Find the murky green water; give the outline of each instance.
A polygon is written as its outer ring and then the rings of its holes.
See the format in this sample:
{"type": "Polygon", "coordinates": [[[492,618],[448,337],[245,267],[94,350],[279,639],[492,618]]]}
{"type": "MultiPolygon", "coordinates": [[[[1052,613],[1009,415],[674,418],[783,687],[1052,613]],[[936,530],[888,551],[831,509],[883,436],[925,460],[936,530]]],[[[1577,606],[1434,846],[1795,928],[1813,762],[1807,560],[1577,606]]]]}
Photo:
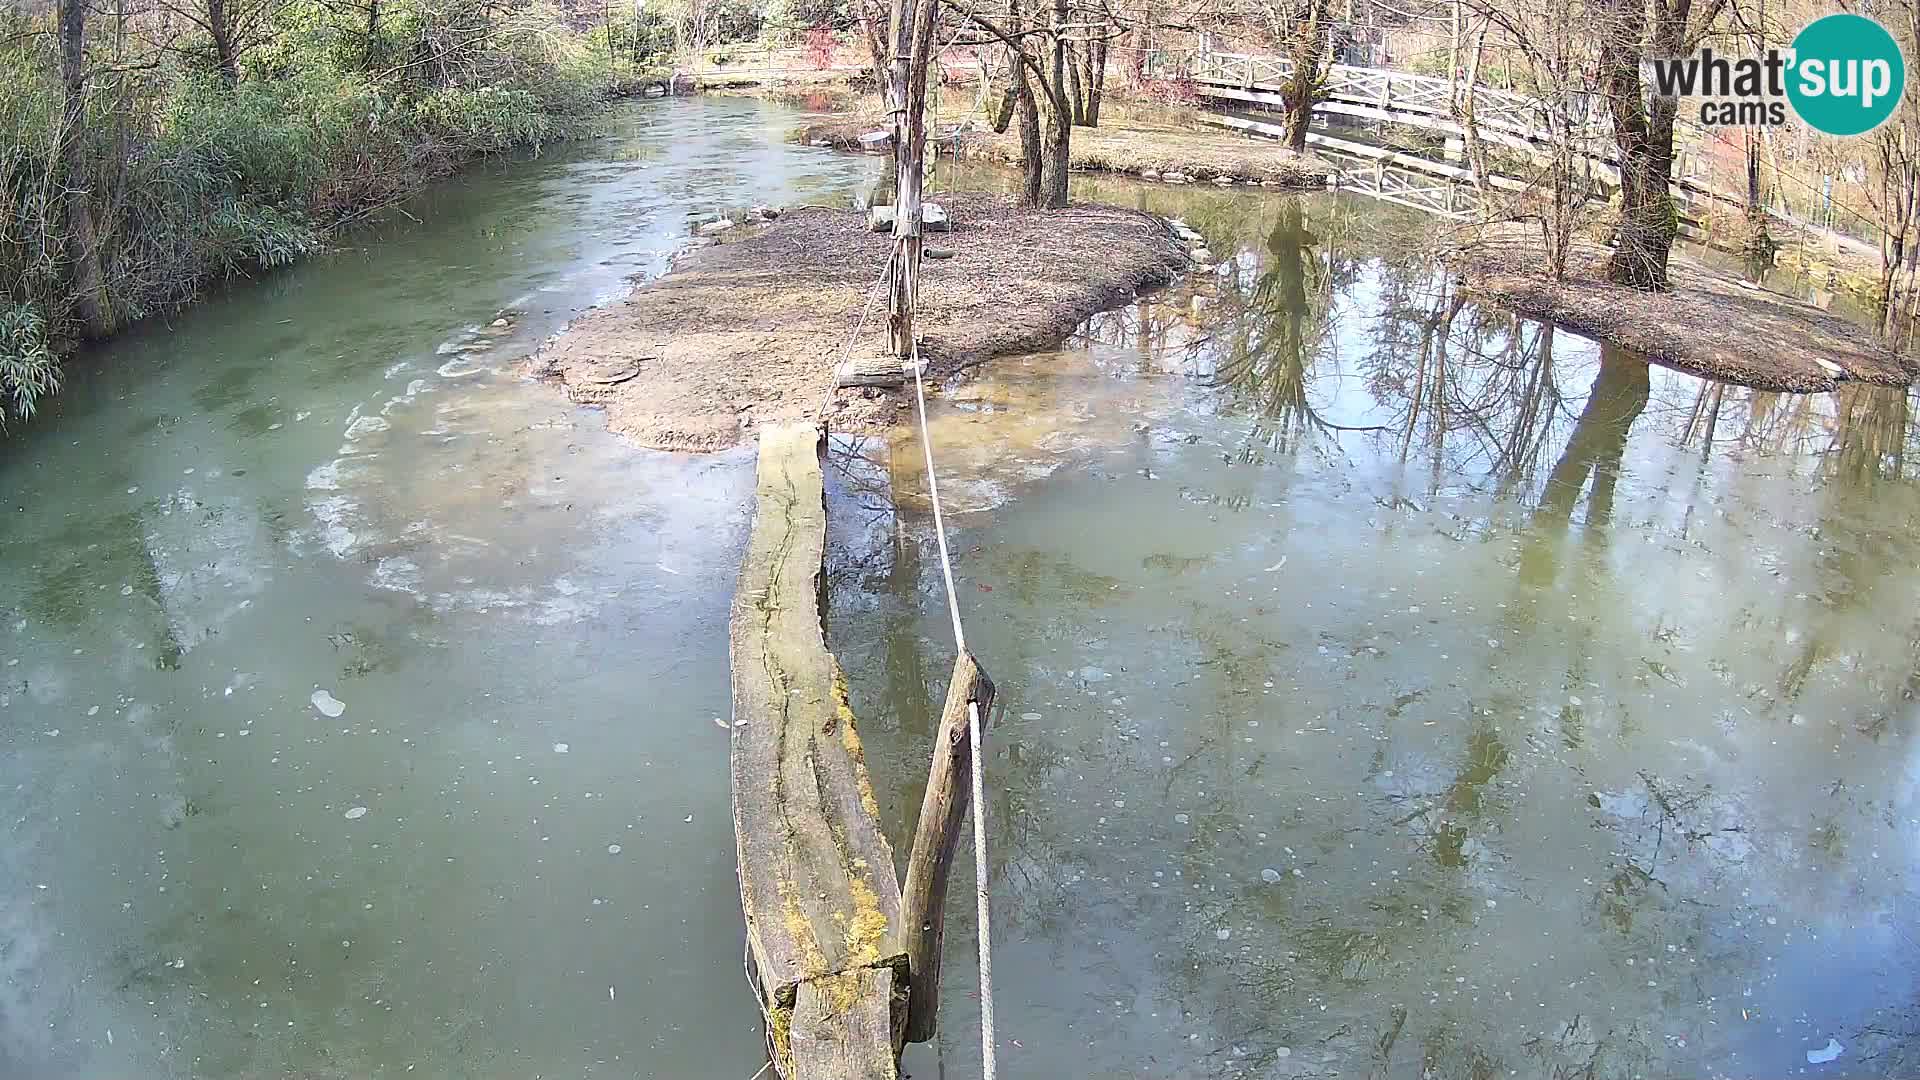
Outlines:
{"type": "MultiPolygon", "coordinates": [[[[990,765],[1003,1074],[1100,1077],[1886,1077],[1920,1070],[1913,730],[1920,652],[1909,406],[1901,394],[1862,389],[1807,399],[1715,387],[1468,304],[1409,250],[1423,226],[1400,212],[1325,198],[1105,188],[1116,196],[1187,216],[1229,264],[1216,278],[1101,319],[1060,353],[996,365],[940,403],[933,423],[944,497],[963,512],[954,541],[969,639],[1004,691],[990,765]]],[[[831,635],[849,669],[890,814],[917,811],[926,740],[953,653],[914,448],[897,454],[898,515],[842,516],[831,635]]],[[[909,1056],[928,1075],[977,1076],[977,1005],[969,930],[952,931],[944,1046],[909,1056]]],[[[877,447],[846,446],[849,504],[882,505],[877,447]]],[[[948,926],[971,928],[970,893],[961,888],[948,926]]]]}
{"type": "Polygon", "coordinates": [[[727,787],[725,616],[749,507],[751,452],[693,459],[632,450],[548,389],[521,382],[511,364],[579,308],[617,292],[627,274],[654,272],[689,233],[689,214],[748,203],[844,200],[874,163],[781,144],[791,113],[741,100],[642,105],[620,115],[609,138],[536,163],[487,168],[436,190],[359,248],[244,288],[75,364],[52,417],[3,446],[7,515],[0,583],[0,1077],[43,1078],[260,1077],[749,1076],[761,1063],[757,1017],[742,974],[727,787]]]}
{"type": "MultiPolygon", "coordinates": [[[[1003,1075],[1095,1077],[1893,1076],[1914,1071],[1912,696],[1920,667],[1906,399],[1863,390],[1808,400],[1721,390],[1459,302],[1413,250],[1421,219],[1362,201],[1091,184],[1082,192],[1186,216],[1229,269],[1104,318],[1060,353],[996,363],[936,403],[935,429],[971,640],[1004,692],[990,759],[1003,1075]]],[[[640,105],[594,147],[467,176],[354,250],[230,294],[78,365],[52,419],[4,445],[9,514],[0,575],[0,1077],[745,1077],[761,1066],[759,1022],[743,979],[726,782],[725,615],[749,506],[751,450],[695,459],[631,450],[512,365],[573,312],[660,268],[697,213],[755,202],[839,201],[873,178],[877,162],[783,144],[792,112],[726,99],[640,105]]],[[[913,445],[872,438],[836,444],[830,635],[850,671],[884,807],[898,836],[918,803],[930,716],[952,657],[913,445]]],[[[943,1045],[908,1052],[915,1076],[978,1074],[965,875],[955,889],[943,1045]]]]}

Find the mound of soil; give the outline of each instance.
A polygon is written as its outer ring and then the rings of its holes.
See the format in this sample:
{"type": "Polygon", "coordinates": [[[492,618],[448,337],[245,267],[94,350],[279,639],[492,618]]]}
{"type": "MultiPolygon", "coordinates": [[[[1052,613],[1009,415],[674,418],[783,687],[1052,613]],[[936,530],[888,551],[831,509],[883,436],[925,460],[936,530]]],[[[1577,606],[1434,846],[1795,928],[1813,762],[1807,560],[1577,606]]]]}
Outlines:
{"type": "Polygon", "coordinates": [[[1796,392],[1829,391],[1847,380],[1906,387],[1920,374],[1920,359],[1892,351],[1869,331],[1845,319],[1788,296],[1743,286],[1737,276],[1710,268],[1677,252],[1670,261],[1670,291],[1652,294],[1606,281],[1607,247],[1577,240],[1565,281],[1554,282],[1545,274],[1537,239],[1510,233],[1486,238],[1461,251],[1456,261],[1468,293],[1526,316],[1543,319],[1683,371],[1764,390],[1796,392]]]}
{"type": "MultiPolygon", "coordinates": [[[[650,448],[709,452],[735,445],[766,422],[824,414],[837,430],[870,429],[891,425],[906,399],[877,389],[832,390],[836,366],[872,297],[853,355],[875,355],[886,346],[885,296],[873,292],[892,240],[867,231],[863,212],[805,206],[763,226],[737,226],[722,242],[690,252],[668,274],[610,305],[587,313],[542,349],[534,362],[537,375],[557,381],[575,402],[605,406],[612,429],[650,448]]],[[[941,377],[993,356],[1039,350],[1057,343],[1088,318],[1171,280],[1188,265],[1185,248],[1162,220],[1141,212],[1092,204],[1039,212],[986,196],[943,197],[953,231],[929,234],[927,246],[952,252],[952,258],[924,260],[917,329],[932,375],[941,377]]]]}

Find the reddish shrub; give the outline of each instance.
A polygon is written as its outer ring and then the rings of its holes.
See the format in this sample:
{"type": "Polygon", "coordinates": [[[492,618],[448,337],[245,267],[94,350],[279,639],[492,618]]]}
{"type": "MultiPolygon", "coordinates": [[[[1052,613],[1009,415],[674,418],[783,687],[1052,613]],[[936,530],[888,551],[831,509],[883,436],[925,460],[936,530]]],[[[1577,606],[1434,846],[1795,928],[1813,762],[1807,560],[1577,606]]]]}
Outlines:
{"type": "Polygon", "coordinates": [[[822,70],[829,68],[833,65],[838,42],[833,32],[824,26],[816,26],[808,32],[806,40],[806,58],[814,68],[822,70]]]}

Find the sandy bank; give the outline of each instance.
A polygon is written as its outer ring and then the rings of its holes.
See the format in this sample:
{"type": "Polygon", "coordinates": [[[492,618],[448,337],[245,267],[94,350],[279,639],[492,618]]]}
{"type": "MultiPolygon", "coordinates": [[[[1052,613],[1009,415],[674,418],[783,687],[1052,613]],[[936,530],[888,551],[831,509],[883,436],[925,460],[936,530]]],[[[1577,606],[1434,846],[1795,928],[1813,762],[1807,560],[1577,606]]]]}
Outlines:
{"type": "MultiPolygon", "coordinates": [[[[743,441],[765,422],[813,415],[825,401],[827,417],[841,431],[891,425],[905,400],[895,393],[869,389],[829,391],[833,374],[891,246],[888,236],[867,232],[862,212],[810,207],[793,210],[767,225],[735,227],[722,242],[690,252],[667,274],[620,301],[588,313],[542,349],[533,362],[537,375],[556,381],[578,403],[605,406],[612,429],[654,449],[712,451],[743,441]]],[[[924,261],[919,327],[923,353],[937,377],[996,355],[1033,351],[1056,343],[1089,317],[1170,280],[1188,263],[1184,247],[1161,220],[1140,212],[1098,205],[1034,212],[988,196],[955,196],[943,200],[954,222],[951,234],[931,234],[929,246],[952,252],[951,258],[924,261]]],[[[884,297],[879,297],[855,352],[874,354],[884,348],[884,297]]]]}
{"type": "MultiPolygon", "coordinates": [[[[1332,169],[1319,159],[1295,153],[1276,143],[1231,135],[1217,135],[1166,128],[1111,126],[1096,128],[1074,128],[1069,150],[1071,169],[1078,171],[1099,171],[1138,175],[1175,182],[1229,180],[1295,189],[1325,188],[1332,169]]],[[[989,130],[973,130],[939,141],[940,153],[956,151],[964,158],[1019,165],[1022,150],[1016,133],[997,134],[989,130]]],[[[861,150],[860,135],[885,128],[883,121],[874,118],[850,117],[812,125],[802,132],[802,140],[846,150],[861,150]]]]}
{"type": "Polygon", "coordinates": [[[1641,354],[1654,361],[1688,372],[1765,390],[1804,392],[1827,391],[1846,379],[1903,387],[1920,374],[1920,360],[1892,352],[1867,329],[1789,296],[1744,287],[1736,276],[1709,268],[1677,252],[1670,263],[1671,291],[1652,295],[1605,281],[1606,247],[1579,240],[1564,282],[1555,283],[1544,274],[1537,237],[1530,235],[1495,235],[1462,251],[1455,260],[1469,294],[1527,316],[1543,319],[1641,354]]]}

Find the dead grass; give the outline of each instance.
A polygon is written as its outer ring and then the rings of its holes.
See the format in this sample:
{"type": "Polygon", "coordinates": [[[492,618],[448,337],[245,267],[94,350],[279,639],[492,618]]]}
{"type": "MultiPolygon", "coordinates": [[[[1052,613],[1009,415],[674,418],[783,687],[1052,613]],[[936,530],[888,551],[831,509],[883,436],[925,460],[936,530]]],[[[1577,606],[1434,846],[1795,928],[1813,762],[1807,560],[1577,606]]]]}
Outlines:
{"type": "Polygon", "coordinates": [[[1655,295],[1605,281],[1606,247],[1587,241],[1577,241],[1565,282],[1553,283],[1541,269],[1538,243],[1531,237],[1502,233],[1482,240],[1458,254],[1458,265],[1469,292],[1526,316],[1544,319],[1687,372],[1765,390],[1800,392],[1830,391],[1847,379],[1903,387],[1920,375],[1920,360],[1891,351],[1868,331],[1840,317],[1781,294],[1745,288],[1736,276],[1707,267],[1677,252],[1670,263],[1671,291],[1655,295]]]}
{"type": "MultiPolygon", "coordinates": [[[[612,305],[590,312],[545,347],[535,361],[537,374],[559,382],[573,401],[606,407],[611,428],[650,448],[711,451],[737,444],[766,422],[814,415],[825,401],[827,418],[841,430],[891,425],[905,399],[873,389],[829,392],[836,365],[889,252],[890,237],[869,233],[858,211],[805,207],[764,226],[740,227],[724,242],[689,253],[671,272],[612,305]]],[[[954,258],[924,261],[918,330],[933,374],[942,376],[996,355],[1033,351],[1057,343],[1087,318],[1170,280],[1187,265],[1185,250],[1162,221],[1145,213],[1100,205],[1034,212],[983,195],[944,198],[955,227],[951,234],[930,234],[929,245],[953,251],[954,258]]],[[[866,321],[859,351],[877,353],[885,342],[884,296],[866,321]]]]}

